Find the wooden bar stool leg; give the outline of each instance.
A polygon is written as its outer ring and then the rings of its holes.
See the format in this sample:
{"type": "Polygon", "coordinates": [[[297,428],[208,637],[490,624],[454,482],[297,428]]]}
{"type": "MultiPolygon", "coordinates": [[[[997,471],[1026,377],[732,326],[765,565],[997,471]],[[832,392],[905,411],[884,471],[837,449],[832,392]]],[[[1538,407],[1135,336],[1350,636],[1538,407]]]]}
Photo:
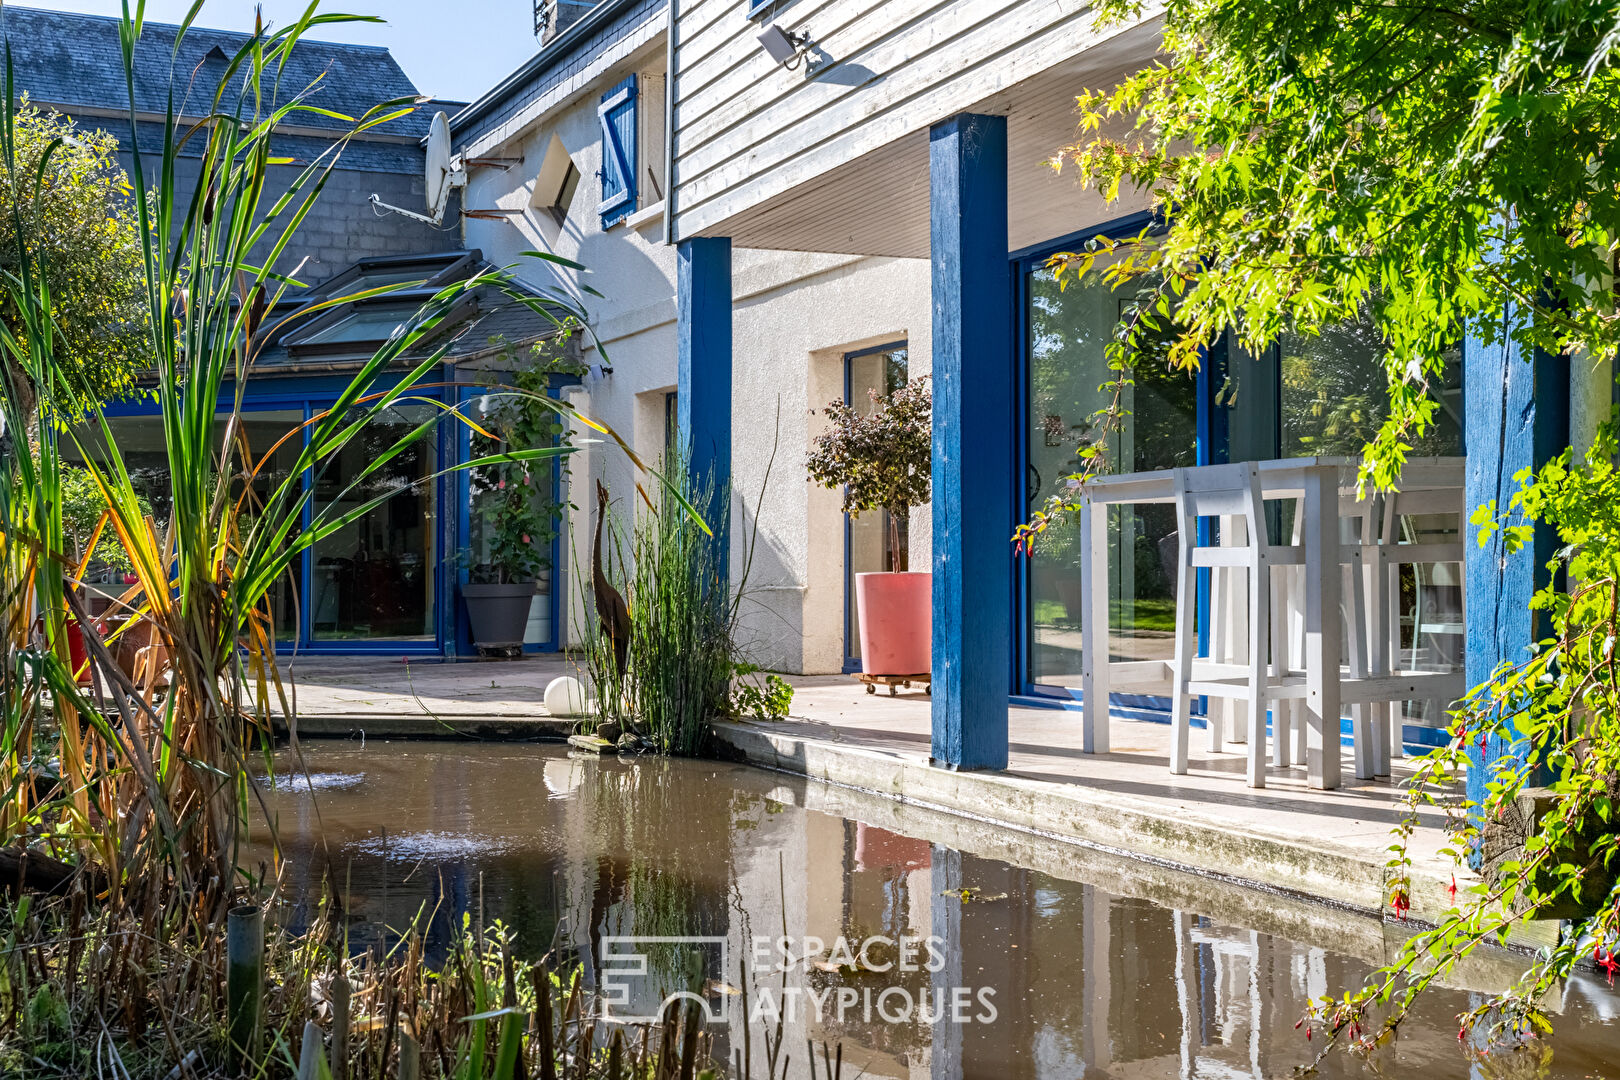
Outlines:
{"type": "MultiPolygon", "coordinates": [[[[1270,593],[1263,549],[1253,543],[1254,561],[1248,569],[1247,638],[1246,646],[1250,693],[1247,702],[1247,778],[1249,787],[1260,788],[1265,786],[1266,754],[1267,682],[1269,663],[1266,653],[1269,635],[1270,593]]],[[[1251,527],[1250,536],[1255,537],[1256,531],[1251,527]]]]}
{"type": "Polygon", "coordinates": [[[1197,609],[1196,572],[1192,566],[1193,552],[1196,547],[1196,519],[1178,513],[1178,526],[1181,538],[1177,569],[1174,669],[1171,674],[1172,704],[1172,740],[1169,765],[1172,774],[1182,775],[1188,772],[1190,728],[1190,698],[1189,687],[1193,658],[1196,651],[1195,622],[1197,609]]]}
{"type": "MultiPolygon", "coordinates": [[[[1252,569],[1233,568],[1225,610],[1225,655],[1220,659],[1235,664],[1250,664],[1254,662],[1249,649],[1253,586],[1249,579],[1253,573],[1252,569]],[[1243,602],[1235,602],[1241,597],[1243,602]]],[[[1241,744],[1246,742],[1251,721],[1250,714],[1257,706],[1256,702],[1230,698],[1225,704],[1225,737],[1228,741],[1241,744]]],[[[1244,517],[1227,516],[1221,518],[1221,547],[1245,547],[1252,541],[1244,517]]]]}
{"type": "MultiPolygon", "coordinates": [[[[1270,573],[1271,611],[1270,616],[1271,638],[1271,671],[1274,677],[1279,679],[1287,675],[1290,669],[1289,658],[1290,632],[1289,620],[1291,567],[1272,568],[1270,573]]],[[[1275,768],[1286,768],[1290,764],[1292,708],[1289,700],[1275,700],[1270,707],[1271,719],[1272,763],[1275,768]]]]}
{"type": "MultiPolygon", "coordinates": [[[[1347,627],[1348,667],[1351,679],[1364,679],[1367,673],[1366,650],[1365,599],[1360,565],[1345,565],[1344,570],[1344,611],[1347,627]]],[[[1365,780],[1374,778],[1376,755],[1373,743],[1373,725],[1369,703],[1357,702],[1351,706],[1354,771],[1356,778],[1365,780]]]]}
{"type": "MultiPolygon", "coordinates": [[[[1208,611],[1208,660],[1223,663],[1230,659],[1228,647],[1230,625],[1224,614],[1230,605],[1229,595],[1231,583],[1229,568],[1215,567],[1209,569],[1210,581],[1210,597],[1208,611]]],[[[1206,702],[1206,730],[1209,752],[1216,753],[1223,752],[1225,741],[1225,721],[1229,706],[1225,699],[1211,699],[1206,702]]]]}

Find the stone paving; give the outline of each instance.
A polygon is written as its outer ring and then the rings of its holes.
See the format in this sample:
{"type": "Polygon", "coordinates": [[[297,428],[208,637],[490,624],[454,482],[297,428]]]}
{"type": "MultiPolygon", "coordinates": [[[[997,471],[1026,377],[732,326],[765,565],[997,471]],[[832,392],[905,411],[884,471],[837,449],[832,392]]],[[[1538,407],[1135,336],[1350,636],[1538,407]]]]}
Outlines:
{"type": "Polygon", "coordinates": [[[572,723],[552,719],[543,705],[544,689],[557,675],[574,673],[566,660],[551,653],[510,660],[447,662],[434,659],[406,659],[396,655],[333,658],[308,655],[284,660],[282,673],[295,697],[300,735],[313,737],[367,734],[375,736],[430,737],[436,734],[474,734],[487,737],[566,737],[572,723]]]}

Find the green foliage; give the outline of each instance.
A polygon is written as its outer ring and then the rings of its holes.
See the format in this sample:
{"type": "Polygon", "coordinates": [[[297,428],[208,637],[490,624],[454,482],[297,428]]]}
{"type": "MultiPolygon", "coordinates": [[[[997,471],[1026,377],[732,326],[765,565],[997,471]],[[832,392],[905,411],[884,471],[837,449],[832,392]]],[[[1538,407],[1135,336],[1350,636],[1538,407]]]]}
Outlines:
{"type": "MultiPolygon", "coordinates": [[[[605,570],[625,597],[631,621],[627,666],[621,678],[606,634],[593,633],[588,646],[588,665],[597,690],[598,722],[616,722],[625,730],[641,733],[659,752],[690,756],[701,752],[707,741],[710,721],[728,713],[730,681],[734,665],[736,605],[721,570],[730,535],[720,511],[712,531],[672,499],[640,515],[631,540],[627,567],[613,525],[615,559],[604,558],[605,570]]],[[[693,506],[729,507],[729,492],[691,481],[683,459],[668,468],[677,489],[693,506]]]]}
{"type": "MultiPolygon", "coordinates": [[[[1391,866],[1393,906],[1403,912],[1411,903],[1408,847],[1421,807],[1441,805],[1453,821],[1447,851],[1461,862],[1472,856],[1483,862],[1483,879],[1466,887],[1433,928],[1410,937],[1395,962],[1375,974],[1363,990],[1313,1006],[1334,1042],[1343,1036],[1369,1049],[1400,1024],[1418,994],[1485,942],[1500,942],[1534,918],[1571,918],[1557,945],[1537,953],[1519,982],[1501,994],[1485,998],[1460,1020],[1465,1031],[1482,1024],[1492,1040],[1515,1039],[1552,1030],[1547,1004],[1578,962],[1590,959],[1612,971],[1620,952],[1620,834],[1613,826],[1620,786],[1620,515],[1617,420],[1610,419],[1582,464],[1575,465],[1568,450],[1533,475],[1525,470],[1507,511],[1519,521],[1504,538],[1510,551],[1527,543],[1533,521],[1554,527],[1565,544],[1549,565],[1567,575],[1568,588],[1544,587],[1531,602],[1552,630],[1523,663],[1503,666],[1490,681],[1473,690],[1458,711],[1446,746],[1421,760],[1408,787],[1409,815],[1399,830],[1391,866]],[[1495,760],[1486,798],[1479,806],[1448,799],[1480,756],[1495,760]],[[1376,1024],[1366,1019],[1375,1004],[1384,1018],[1376,1024]]],[[[1479,514],[1482,541],[1503,525],[1493,514],[1479,514]]]]}
{"type": "MultiPolygon", "coordinates": [[[[1286,332],[1315,336],[1364,314],[1385,346],[1388,410],[1367,440],[1364,480],[1386,487],[1436,418],[1435,382],[1443,376],[1446,354],[1471,331],[1485,341],[1612,356],[1620,333],[1606,279],[1613,272],[1620,207],[1620,158],[1612,144],[1620,125],[1620,73],[1611,62],[1620,41],[1615,0],[1522,3],[1482,0],[1437,7],[1312,0],[1172,0],[1165,13],[1164,44],[1170,62],[1148,66],[1109,88],[1079,95],[1082,140],[1052,158],[1108,198],[1145,190],[1165,224],[1119,242],[1101,238],[1052,262],[1060,274],[1083,274],[1105,255],[1114,280],[1152,283],[1120,330],[1110,361],[1125,379],[1168,328],[1176,339],[1164,361],[1181,370],[1197,366],[1199,350],[1230,329],[1250,353],[1270,345],[1286,332]]],[[[1104,20],[1139,16],[1138,0],[1103,0],[1104,20]]],[[[1122,423],[1117,401],[1099,427],[1099,438],[1122,423]]]]}
{"type": "Polygon", "coordinates": [[[881,508],[890,514],[889,544],[892,566],[903,571],[907,565],[907,555],[899,540],[899,521],[906,519],[912,506],[925,504],[931,499],[931,390],[926,375],[905,383],[885,398],[872,389],[870,409],[864,412],[842,402],[831,402],[823,409],[830,426],[814,439],[805,463],[810,479],[828,488],[843,488],[843,510],[853,515],[881,508]]]}
{"type": "MultiPolygon", "coordinates": [[[[100,400],[122,398],[133,392],[135,378],[152,359],[143,270],[141,238],[131,185],[116,157],[118,142],[104,131],[82,129],[69,116],[40,110],[23,99],[14,108],[10,166],[0,174],[0,271],[15,275],[26,258],[52,300],[53,349],[63,369],[63,387],[71,399],[81,394],[100,400]]],[[[23,328],[14,311],[5,316],[14,335],[23,328]]]]}
{"type": "Polygon", "coordinates": [[[503,458],[506,449],[567,448],[568,427],[561,412],[546,402],[551,375],[582,372],[583,366],[567,350],[578,323],[568,322],[555,336],[533,344],[526,359],[519,359],[513,349],[506,350],[513,369],[501,373],[482,400],[481,428],[471,435],[472,456],[488,461],[471,472],[472,512],[484,542],[480,550],[463,552],[463,560],[472,567],[472,580],[483,583],[510,583],[535,580],[550,566],[549,548],[561,528],[561,507],[555,495],[556,463],[549,459],[537,461],[503,458]]]}
{"type": "MultiPolygon", "coordinates": [[[[59,488],[64,529],[69,548],[68,553],[74,561],[82,560],[87,546],[106,510],[106,501],[88,470],[65,465],[61,469],[59,488]]],[[[104,528],[96,544],[92,565],[128,572],[134,568],[127,551],[110,524],[104,528]]],[[[146,516],[153,512],[149,501],[143,496],[138,500],[146,516]]]]}
{"type": "Polygon", "coordinates": [[[777,673],[765,672],[757,665],[741,662],[733,665],[734,677],[732,711],[737,715],[768,720],[782,720],[788,717],[793,695],[793,687],[777,673]]]}
{"type": "MultiPolygon", "coordinates": [[[[1283,375],[1323,390],[1312,403],[1323,446],[1364,453],[1363,484],[1393,486],[1410,451],[1424,452],[1439,423],[1438,389],[1460,341],[1612,359],[1620,339],[1612,285],[1620,236],[1620,68],[1620,4],[1613,0],[1470,0],[1446,6],[1345,3],[1334,0],[1170,0],[1162,33],[1167,59],[1079,97],[1081,140],[1052,159],[1110,199],[1145,190],[1160,221],[1133,238],[1096,240],[1052,260],[1054,273],[1072,280],[1098,269],[1117,287],[1135,281],[1142,292],[1108,350],[1115,394],[1095,425],[1077,482],[1103,465],[1102,443],[1124,423],[1120,389],[1144,363],[1193,370],[1203,348],[1229,332],[1251,354],[1286,339],[1309,343],[1321,367],[1299,371],[1285,359],[1283,375]],[[1334,357],[1361,335],[1384,355],[1384,397],[1334,373],[1334,357]]],[[[1528,919],[1570,910],[1579,918],[1557,947],[1538,954],[1519,984],[1462,1017],[1463,1033],[1485,1021],[1492,1036],[1521,1037],[1546,1030],[1545,995],[1582,956],[1613,966],[1620,933],[1611,819],[1620,769],[1620,695],[1614,651],[1620,635],[1620,490],[1612,426],[1583,466],[1564,456],[1530,477],[1506,510],[1482,506],[1471,519],[1484,538],[1500,527],[1510,548],[1525,544],[1535,521],[1558,530],[1568,587],[1542,590],[1535,602],[1553,633],[1530,658],[1475,689],[1457,715],[1449,747],[1423,760],[1410,789],[1414,806],[1441,801],[1456,824],[1449,850],[1461,860],[1483,855],[1488,873],[1361,990],[1315,1005],[1333,1045],[1375,1046],[1402,1022],[1414,998],[1482,942],[1499,940],[1528,919]],[[1449,802],[1473,756],[1491,761],[1510,748],[1479,807],[1449,802]]],[[[1406,852],[1416,817],[1398,829],[1390,903],[1403,915],[1413,902],[1406,852]]],[[[1060,496],[1020,531],[1027,538],[1071,508],[1060,496]]],[[[1104,20],[1140,17],[1138,0],[1101,0],[1104,20]]]]}

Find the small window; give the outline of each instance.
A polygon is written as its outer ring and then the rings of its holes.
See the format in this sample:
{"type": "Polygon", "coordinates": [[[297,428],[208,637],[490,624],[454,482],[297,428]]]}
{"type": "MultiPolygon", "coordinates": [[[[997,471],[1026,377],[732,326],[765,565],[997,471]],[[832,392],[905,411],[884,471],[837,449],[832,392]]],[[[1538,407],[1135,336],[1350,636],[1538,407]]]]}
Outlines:
{"type": "Polygon", "coordinates": [[[342,343],[380,341],[388,338],[412,317],[414,309],[397,307],[359,309],[323,329],[303,337],[297,345],[324,345],[342,343]]]}
{"type": "Polygon", "coordinates": [[[531,205],[548,213],[560,227],[565,222],[580,180],[580,172],[558,136],[553,134],[544,154],[531,198],[531,205]]]}

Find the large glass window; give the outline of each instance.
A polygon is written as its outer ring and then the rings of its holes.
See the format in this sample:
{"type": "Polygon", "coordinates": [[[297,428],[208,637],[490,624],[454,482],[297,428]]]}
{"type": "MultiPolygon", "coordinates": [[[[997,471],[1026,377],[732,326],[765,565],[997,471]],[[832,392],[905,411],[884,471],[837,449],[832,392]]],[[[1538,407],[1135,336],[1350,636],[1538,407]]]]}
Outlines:
{"type": "MultiPolygon", "coordinates": [[[[1362,318],[1332,326],[1319,335],[1284,333],[1279,341],[1281,436],[1281,456],[1360,456],[1388,415],[1388,381],[1384,365],[1385,343],[1370,318],[1362,318]]],[[[1432,389],[1439,403],[1434,424],[1414,445],[1408,456],[1461,455],[1462,364],[1460,347],[1449,352],[1444,375],[1432,389]]]]}
{"type": "MultiPolygon", "coordinates": [[[[1360,456],[1388,415],[1387,375],[1384,367],[1385,343],[1370,319],[1364,318],[1331,327],[1318,336],[1284,334],[1279,343],[1281,456],[1360,456]]],[[[1407,670],[1452,671],[1463,667],[1463,584],[1461,568],[1454,564],[1404,564],[1400,566],[1396,663],[1407,670]]],[[[1462,455],[1462,352],[1458,347],[1448,353],[1443,376],[1430,385],[1439,406],[1430,430],[1415,439],[1409,457],[1462,455]]],[[[1458,516],[1403,513],[1395,524],[1397,538],[1404,543],[1456,542],[1458,516]]],[[[1446,721],[1443,708],[1436,702],[1409,702],[1406,720],[1441,727],[1446,721]]]]}
{"type": "MultiPolygon", "coordinates": [[[[855,601],[855,573],[894,571],[888,540],[891,516],[888,511],[880,509],[857,515],[846,515],[846,587],[845,591],[847,663],[860,661],[860,642],[857,605],[855,601]]],[[[859,415],[869,415],[875,406],[873,396],[885,397],[908,382],[908,355],[905,343],[897,343],[846,355],[846,401],[859,415]]],[[[897,521],[900,545],[909,543],[907,519],[897,521]]]]}
{"type": "MultiPolygon", "coordinates": [[[[1066,478],[1082,468],[1077,452],[1097,411],[1107,404],[1110,392],[1100,387],[1112,379],[1105,350],[1140,282],[1114,289],[1103,281],[1100,266],[1062,289],[1050,271],[1039,267],[1028,274],[1029,415],[1026,496],[1031,512],[1043,506],[1051,495],[1066,493],[1066,478]]],[[[1146,505],[1114,507],[1110,514],[1110,652],[1115,659],[1168,659],[1173,651],[1175,535],[1173,507],[1146,505]]],[[[1029,681],[1038,684],[1077,686],[1081,673],[1080,547],[1077,527],[1068,523],[1048,529],[1028,559],[1029,681]]],[[[1151,361],[1140,366],[1124,393],[1125,431],[1110,434],[1110,471],[1126,472],[1197,464],[1196,378],[1151,361]]]]}
{"type": "Polygon", "coordinates": [[[425,639],[434,636],[434,587],[438,561],[434,486],[430,481],[436,465],[437,443],[435,436],[419,439],[357,485],[354,478],[434,413],[428,405],[396,406],[352,440],[316,477],[315,504],[317,512],[338,517],[380,496],[381,503],[314,545],[311,575],[311,633],[316,640],[425,639]]]}
{"type": "MultiPolygon", "coordinates": [[[[536,590],[531,602],[524,640],[525,646],[544,646],[553,643],[553,584],[556,578],[551,560],[555,550],[552,535],[533,538],[533,548],[545,558],[545,564],[536,572],[536,590]]],[[[465,553],[473,569],[473,580],[480,580],[479,575],[489,562],[494,539],[494,526],[479,510],[485,496],[498,481],[480,470],[474,470],[468,478],[472,510],[469,516],[468,548],[465,553]]],[[[531,509],[539,509],[549,502],[556,508],[556,515],[552,520],[552,528],[561,532],[563,509],[545,495],[557,491],[559,459],[540,459],[528,463],[525,491],[531,492],[531,509]]],[[[470,452],[475,458],[506,447],[506,443],[490,444],[475,435],[470,452]]],[[[476,400],[468,406],[475,411],[475,418],[482,421],[486,414],[476,400]]]]}
{"type": "MultiPolygon", "coordinates": [[[[298,430],[304,418],[302,409],[245,411],[238,426],[231,493],[240,506],[240,527],[246,531],[261,512],[267,497],[288,477],[303,443],[298,430]],[[244,495],[244,481],[251,473],[251,490],[244,495]]],[[[149,502],[161,536],[170,514],[169,460],[159,415],[112,417],[108,422],[117,450],[137,492],[149,502]]],[[[282,576],[271,588],[269,599],[277,637],[291,641],[297,635],[299,584],[296,562],[292,571],[282,576]]],[[[89,453],[106,459],[107,449],[98,431],[87,429],[80,433],[89,453]]],[[[221,453],[227,426],[222,416],[215,428],[215,453],[221,453]]],[[[76,451],[64,441],[64,460],[73,465],[81,461],[76,451]]],[[[124,574],[104,575],[109,582],[121,582],[124,574]]],[[[91,579],[95,580],[97,567],[92,567],[91,579]]]]}

